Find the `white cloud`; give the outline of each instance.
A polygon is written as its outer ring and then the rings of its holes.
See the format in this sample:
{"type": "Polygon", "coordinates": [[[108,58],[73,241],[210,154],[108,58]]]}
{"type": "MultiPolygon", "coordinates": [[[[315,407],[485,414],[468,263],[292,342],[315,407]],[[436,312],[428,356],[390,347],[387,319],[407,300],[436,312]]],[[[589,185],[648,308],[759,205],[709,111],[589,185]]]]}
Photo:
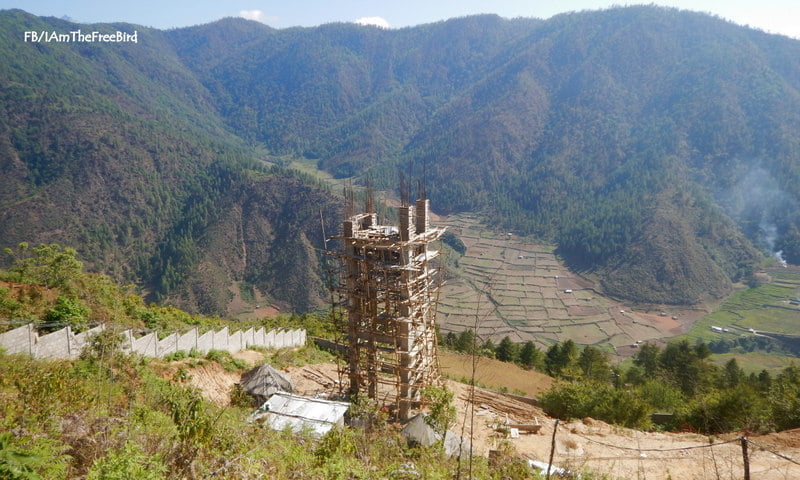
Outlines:
{"type": "Polygon", "coordinates": [[[355,20],[355,23],[361,25],[369,25],[376,26],[382,28],[389,29],[390,25],[388,21],[381,17],[362,17],[355,20]]]}
{"type": "Polygon", "coordinates": [[[260,10],[241,10],[238,16],[245,19],[252,20],[260,22],[265,23],[270,19],[265,16],[264,12],[260,10]]]}

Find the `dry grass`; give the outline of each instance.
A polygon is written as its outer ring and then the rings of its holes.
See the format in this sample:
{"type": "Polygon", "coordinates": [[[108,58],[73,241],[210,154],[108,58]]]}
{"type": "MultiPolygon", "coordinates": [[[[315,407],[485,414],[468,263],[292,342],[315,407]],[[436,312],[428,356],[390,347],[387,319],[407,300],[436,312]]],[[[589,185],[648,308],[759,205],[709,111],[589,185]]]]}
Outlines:
{"type": "MultiPolygon", "coordinates": [[[[534,397],[547,390],[555,382],[552,378],[539,372],[526,370],[509,363],[483,357],[478,357],[477,362],[476,380],[479,384],[498,389],[505,386],[510,393],[521,392],[528,397],[534,397]]],[[[470,378],[472,369],[472,356],[439,351],[439,359],[441,367],[443,373],[455,379],[470,378]]]]}

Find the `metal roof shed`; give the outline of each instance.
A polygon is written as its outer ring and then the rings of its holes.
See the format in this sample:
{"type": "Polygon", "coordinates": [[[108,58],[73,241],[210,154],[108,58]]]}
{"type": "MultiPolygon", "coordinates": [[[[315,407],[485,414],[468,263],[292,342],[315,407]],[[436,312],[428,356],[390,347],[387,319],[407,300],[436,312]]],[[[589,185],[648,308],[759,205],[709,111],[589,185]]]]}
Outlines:
{"type": "Polygon", "coordinates": [[[262,420],[272,428],[278,430],[290,429],[296,432],[308,430],[315,435],[322,436],[334,427],[344,425],[344,416],[351,404],[345,402],[333,401],[300,396],[284,392],[279,392],[272,395],[253,416],[254,421],[262,420]]]}

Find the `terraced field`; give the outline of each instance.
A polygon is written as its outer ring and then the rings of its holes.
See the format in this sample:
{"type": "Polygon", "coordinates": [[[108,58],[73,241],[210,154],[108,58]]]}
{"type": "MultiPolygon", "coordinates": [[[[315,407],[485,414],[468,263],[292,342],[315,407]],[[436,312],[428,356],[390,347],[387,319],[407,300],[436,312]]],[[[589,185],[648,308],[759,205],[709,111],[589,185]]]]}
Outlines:
{"type": "Polygon", "coordinates": [[[751,289],[739,291],[726,300],[715,312],[698,321],[685,336],[693,341],[701,339],[707,342],[723,338],[732,338],[739,335],[762,334],[779,334],[800,337],[800,267],[792,266],[786,268],[777,268],[767,273],[771,279],[770,283],[751,289]]]}
{"type": "Polygon", "coordinates": [[[444,285],[441,293],[437,319],[443,331],[459,332],[468,328],[475,329],[480,338],[498,340],[507,335],[516,342],[532,340],[542,347],[568,338],[580,344],[592,344],[623,354],[632,352],[636,341],[661,340],[683,333],[706,312],[657,310],[650,312],[634,311],[620,303],[598,295],[592,282],[569,272],[555,256],[552,246],[538,245],[523,237],[492,232],[471,215],[456,215],[437,219],[436,225],[445,225],[460,238],[467,248],[465,255],[459,259],[457,271],[444,285]]]}

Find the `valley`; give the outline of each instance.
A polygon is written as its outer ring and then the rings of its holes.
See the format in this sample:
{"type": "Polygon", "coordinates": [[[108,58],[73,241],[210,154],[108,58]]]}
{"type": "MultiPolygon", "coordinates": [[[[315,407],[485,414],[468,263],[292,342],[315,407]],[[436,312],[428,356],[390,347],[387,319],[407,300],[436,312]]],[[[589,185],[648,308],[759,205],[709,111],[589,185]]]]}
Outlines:
{"type": "MultiPolygon", "coordinates": [[[[24,31],[77,30],[76,23],[15,10],[0,11],[0,50],[5,60],[1,83],[0,167],[9,172],[0,191],[0,247],[55,242],[75,248],[92,269],[139,287],[151,301],[165,301],[199,313],[237,316],[270,302],[285,312],[311,312],[327,302],[316,250],[323,248],[318,216],[322,205],[329,223],[338,224],[342,202],[338,188],[347,178],[362,186],[370,179],[378,191],[396,189],[400,174],[424,182],[434,210],[453,217],[481,211],[495,230],[537,239],[546,249],[521,246],[492,281],[496,293],[462,309],[493,302],[502,306],[485,328],[502,331],[498,319],[514,327],[515,335],[555,339],[573,335],[587,343],[617,346],[679,328],[673,324],[643,330],[612,303],[591,301],[591,287],[625,303],[688,306],[721,301],[779,250],[790,265],[800,263],[800,195],[796,155],[800,117],[798,41],[736,25],[704,14],[651,5],[558,16],[545,20],[478,15],[396,30],[341,23],[306,29],[275,30],[240,18],[166,31],[142,28],[138,44],[40,44],[24,41],[24,31]],[[592,283],[545,282],[552,249],[567,267],[592,283]],[[537,292],[523,298],[504,278],[529,273],[511,282],[537,292]],[[567,323],[564,331],[542,321],[543,312],[567,323]],[[529,331],[520,328],[523,317],[536,323],[529,331]],[[289,273],[289,283],[276,280],[276,272],[289,273]]],[[[462,259],[475,282],[454,287],[455,298],[488,283],[498,255],[462,259]]],[[[454,326],[468,323],[464,312],[445,306],[454,326]]]]}
{"type": "Polygon", "coordinates": [[[467,252],[456,260],[458,266],[445,282],[439,298],[438,321],[443,331],[459,332],[466,329],[473,329],[481,339],[499,340],[508,335],[515,343],[533,340],[541,348],[569,338],[580,344],[599,346],[611,353],[628,356],[634,353],[637,342],[660,341],[686,333],[698,319],[709,313],[701,307],[694,308],[669,306],[634,306],[607,297],[598,292],[595,282],[571,272],[556,255],[553,247],[537,244],[531,239],[514,233],[494,231],[480,222],[475,215],[461,214],[438,218],[438,224],[444,225],[464,243],[467,252]]]}
{"type": "Polygon", "coordinates": [[[546,20],[479,15],[396,29],[349,23],[280,29],[237,17],[168,31],[138,26],[137,42],[29,42],[30,31],[118,30],[122,24],[91,24],[0,9],[0,312],[0,331],[26,332],[28,353],[0,352],[0,479],[214,478],[403,479],[464,477],[466,466],[437,447],[408,446],[399,432],[411,409],[427,411],[474,443],[475,479],[528,478],[528,460],[548,460],[594,478],[741,478],[743,457],[759,480],[800,479],[800,258],[800,42],[698,12],[642,5],[560,14],[546,20]],[[254,404],[236,385],[248,368],[266,362],[292,376],[301,395],[331,397],[349,389],[357,427],[341,426],[322,438],[246,423],[254,404]],[[199,339],[211,329],[304,329],[313,340],[301,348],[228,350],[198,348],[199,339]],[[140,339],[194,331],[195,345],[152,358],[130,354],[116,328],[140,339]],[[70,359],[36,358],[32,345],[49,332],[62,336],[70,359]],[[331,288],[337,242],[350,242],[338,299],[331,288]],[[443,273],[433,321],[430,267],[441,259],[443,273]],[[102,331],[72,350],[71,335],[101,325],[102,331]],[[343,344],[349,349],[341,359],[319,347],[343,344]],[[517,437],[510,424],[539,426],[517,437]],[[345,220],[358,236],[339,234],[345,220]],[[397,228],[374,228],[402,217],[397,228]]]}

